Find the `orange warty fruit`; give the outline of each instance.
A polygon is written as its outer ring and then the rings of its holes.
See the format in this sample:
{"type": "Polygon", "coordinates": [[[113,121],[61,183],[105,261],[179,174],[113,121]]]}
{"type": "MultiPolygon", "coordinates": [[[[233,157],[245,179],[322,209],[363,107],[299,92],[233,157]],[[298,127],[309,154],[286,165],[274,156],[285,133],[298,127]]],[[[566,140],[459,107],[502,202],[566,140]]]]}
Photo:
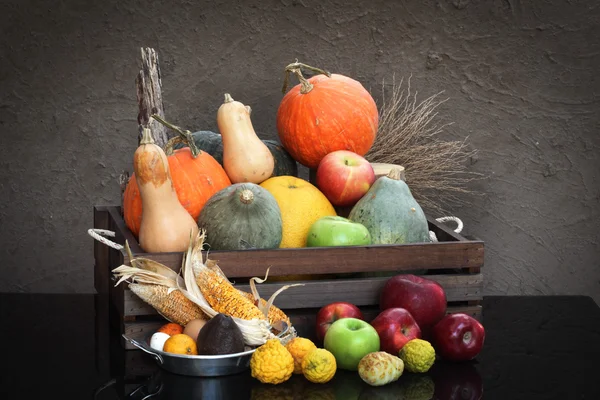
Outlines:
{"type": "Polygon", "coordinates": [[[167,334],[171,336],[183,333],[184,328],[183,326],[176,323],[168,323],[163,325],[156,331],[158,332],[162,332],[167,334]]]}

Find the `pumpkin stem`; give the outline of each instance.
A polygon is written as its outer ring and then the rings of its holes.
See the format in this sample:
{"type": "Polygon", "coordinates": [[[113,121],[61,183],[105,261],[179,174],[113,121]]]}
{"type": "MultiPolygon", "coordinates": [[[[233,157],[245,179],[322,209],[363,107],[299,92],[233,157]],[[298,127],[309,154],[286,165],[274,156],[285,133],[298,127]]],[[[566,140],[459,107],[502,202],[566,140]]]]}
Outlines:
{"type": "Polygon", "coordinates": [[[240,201],[244,204],[249,204],[253,201],[254,197],[254,196],[253,192],[249,189],[245,189],[241,191],[240,196],[240,201]]]}
{"type": "Polygon", "coordinates": [[[229,93],[225,93],[224,96],[224,103],[226,103],[233,102],[234,100],[229,93]]]}
{"type": "Polygon", "coordinates": [[[145,127],[143,129],[142,138],[140,142],[140,145],[150,144],[154,144],[155,142],[152,136],[151,130],[149,128],[145,127]]]}
{"type": "Polygon", "coordinates": [[[326,75],[327,77],[331,77],[331,73],[325,70],[307,65],[308,64],[301,63],[297,60],[293,63],[289,64],[285,69],[285,73],[284,82],[282,91],[285,95],[289,82],[289,74],[291,73],[295,74],[298,78],[301,84],[301,88],[300,93],[303,94],[309,93],[313,88],[313,86],[302,74],[301,68],[304,68],[317,73],[326,75]]]}
{"type": "Polygon", "coordinates": [[[172,155],[174,151],[174,145],[178,143],[182,143],[186,145],[190,148],[192,155],[195,159],[200,153],[200,151],[196,145],[191,132],[189,130],[185,130],[166,121],[158,115],[154,114],[151,117],[163,125],[172,130],[176,131],[179,135],[174,137],[169,140],[165,146],[165,152],[167,156],[172,155]]]}

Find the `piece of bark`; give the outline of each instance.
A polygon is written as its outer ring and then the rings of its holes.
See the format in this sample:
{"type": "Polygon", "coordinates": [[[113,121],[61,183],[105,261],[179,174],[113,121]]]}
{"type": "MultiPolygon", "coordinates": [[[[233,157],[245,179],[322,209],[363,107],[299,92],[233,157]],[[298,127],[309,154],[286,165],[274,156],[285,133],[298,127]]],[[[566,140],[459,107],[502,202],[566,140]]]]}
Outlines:
{"type": "Polygon", "coordinates": [[[147,126],[151,130],[155,143],[163,148],[169,139],[169,135],[165,127],[156,121],[150,118],[152,114],[156,114],[164,118],[164,108],[161,89],[162,85],[157,53],[151,48],[141,48],[142,67],[136,79],[137,95],[138,104],[139,108],[138,119],[139,130],[138,135],[138,146],[141,140],[143,128],[147,126]]]}
{"type": "Polygon", "coordinates": [[[371,166],[373,167],[375,174],[376,179],[382,176],[387,176],[392,169],[397,168],[400,170],[400,179],[406,182],[406,175],[405,168],[401,165],[385,163],[375,163],[371,162],[371,166]]]}
{"type": "MultiPolygon", "coordinates": [[[[120,188],[121,198],[121,205],[125,204],[124,203],[124,193],[126,189],[128,183],[130,179],[130,174],[127,170],[123,170],[123,172],[119,175],[118,180],[120,188]]],[[[120,207],[121,215],[123,216],[124,214],[123,207],[120,207]]]]}

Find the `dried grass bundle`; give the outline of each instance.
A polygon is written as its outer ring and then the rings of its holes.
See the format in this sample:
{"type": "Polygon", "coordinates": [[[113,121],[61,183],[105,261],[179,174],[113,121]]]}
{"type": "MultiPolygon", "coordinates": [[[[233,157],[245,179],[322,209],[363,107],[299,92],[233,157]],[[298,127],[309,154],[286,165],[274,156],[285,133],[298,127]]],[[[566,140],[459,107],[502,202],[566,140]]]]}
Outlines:
{"type": "Polygon", "coordinates": [[[476,192],[467,187],[468,183],[483,176],[477,173],[466,171],[467,166],[477,150],[469,150],[466,140],[460,141],[445,141],[438,139],[444,128],[453,123],[438,123],[438,107],[449,99],[439,99],[443,92],[438,93],[419,103],[417,101],[417,92],[411,93],[410,76],[405,87],[403,87],[404,78],[397,84],[394,76],[391,86],[391,93],[386,93],[384,81],[382,91],[382,99],[378,132],[374,144],[364,158],[372,162],[398,164],[404,166],[406,173],[406,181],[413,195],[427,213],[446,214],[453,205],[465,205],[469,203],[465,196],[476,192]]]}

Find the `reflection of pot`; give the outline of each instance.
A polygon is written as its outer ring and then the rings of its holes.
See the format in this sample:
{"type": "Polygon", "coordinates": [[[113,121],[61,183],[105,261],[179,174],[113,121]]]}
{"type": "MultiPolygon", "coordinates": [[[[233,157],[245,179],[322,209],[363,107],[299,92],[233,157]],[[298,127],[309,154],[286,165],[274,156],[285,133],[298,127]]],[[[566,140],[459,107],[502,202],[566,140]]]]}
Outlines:
{"type": "Polygon", "coordinates": [[[457,363],[438,361],[431,370],[431,374],[435,382],[435,391],[434,400],[480,400],[483,396],[483,380],[476,366],[475,362],[465,362],[457,363]]]}
{"type": "Polygon", "coordinates": [[[358,400],[362,391],[370,386],[361,379],[360,378],[357,372],[353,371],[338,369],[332,381],[331,382],[335,392],[335,399],[358,400]]]}
{"type": "Polygon", "coordinates": [[[154,399],[242,399],[250,398],[250,393],[253,379],[248,372],[220,377],[195,377],[179,375],[160,369],[157,373],[150,378],[146,383],[136,389],[126,397],[131,400],[154,399]]]}

